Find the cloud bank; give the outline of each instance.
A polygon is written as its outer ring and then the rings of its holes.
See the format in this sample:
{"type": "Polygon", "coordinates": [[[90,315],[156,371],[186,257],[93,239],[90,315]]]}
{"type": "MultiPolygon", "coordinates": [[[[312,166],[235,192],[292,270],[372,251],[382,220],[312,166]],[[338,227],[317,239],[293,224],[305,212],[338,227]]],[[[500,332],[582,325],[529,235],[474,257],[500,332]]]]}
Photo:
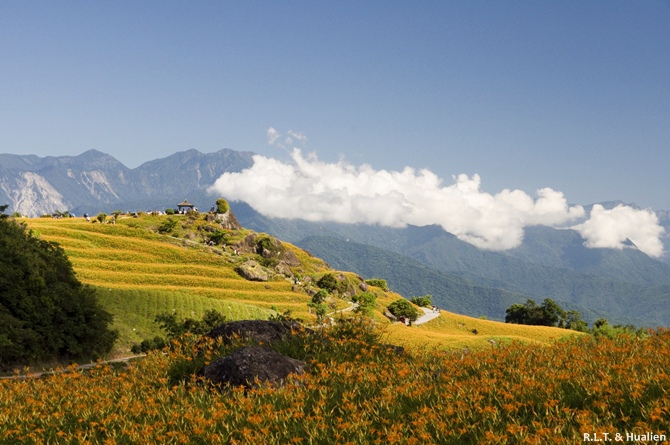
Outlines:
{"type": "MultiPolygon", "coordinates": [[[[468,176],[464,174],[453,177],[453,183],[445,186],[442,179],[427,169],[417,170],[407,167],[401,171],[374,170],[370,165],[354,166],[343,160],[333,163],[320,162],[314,153],[304,156],[300,149],[294,148],[291,153],[292,163],[257,155],[253,156],[254,166],[241,172],[223,174],[209,190],[232,200],[246,202],[259,212],[270,217],[349,223],[361,223],[395,227],[439,225],[462,240],[487,250],[507,250],[522,244],[525,227],[536,225],[565,227],[585,219],[585,209],[580,206],[569,206],[563,194],[550,188],[539,189],[534,198],[520,190],[505,189],[496,194],[482,192],[480,175],[468,176]]],[[[596,204],[586,222],[572,226],[584,237],[586,246],[594,248],[622,248],[631,241],[642,251],[655,257],[664,253],[660,238],[663,230],[653,212],[621,206],[609,211],[596,204]]],[[[286,149],[288,144],[307,141],[303,133],[289,132],[285,139],[273,128],[269,128],[267,135],[270,144],[286,149]]]]}
{"type": "Polygon", "coordinates": [[[592,209],[589,219],[582,224],[576,225],[572,228],[577,230],[585,240],[585,246],[593,248],[610,248],[621,249],[633,243],[640,250],[651,256],[658,257],[663,254],[663,245],[660,238],[664,232],[655,213],[649,210],[635,209],[629,206],[619,205],[609,211],[601,205],[595,204],[592,209]]]}

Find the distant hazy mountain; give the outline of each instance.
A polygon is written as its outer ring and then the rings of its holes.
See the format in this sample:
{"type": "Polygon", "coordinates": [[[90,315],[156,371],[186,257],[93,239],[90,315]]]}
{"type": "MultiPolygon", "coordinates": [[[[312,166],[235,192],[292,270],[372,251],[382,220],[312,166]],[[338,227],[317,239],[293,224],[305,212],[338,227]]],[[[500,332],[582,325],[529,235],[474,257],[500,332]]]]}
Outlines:
{"type": "Polygon", "coordinates": [[[305,221],[265,218],[245,204],[238,203],[232,207],[240,222],[246,227],[270,233],[308,250],[334,265],[354,271],[366,277],[383,276],[392,281],[397,290],[405,294],[431,293],[437,301],[451,302],[453,283],[448,284],[450,279],[461,276],[471,286],[455,308],[445,308],[473,316],[486,315],[491,318],[504,319],[505,313],[501,307],[513,293],[520,303],[531,297],[540,302],[546,297],[561,302],[563,307],[580,310],[589,322],[603,316],[615,323],[651,326],[670,325],[670,265],[651,258],[633,247],[621,250],[609,249],[589,249],[583,246],[584,241],[576,231],[554,229],[543,226],[527,228],[524,242],[519,248],[504,252],[484,251],[462,241],[437,226],[392,228],[359,224],[311,223],[305,221]],[[480,295],[488,295],[489,305],[485,311],[480,295]],[[398,256],[411,261],[400,268],[398,256]],[[366,251],[362,245],[376,249],[366,251]]]}
{"type": "Polygon", "coordinates": [[[46,157],[9,155],[5,154],[0,155],[0,203],[9,203],[9,211],[34,216],[68,210],[75,213],[124,210],[162,209],[166,207],[175,207],[177,203],[186,198],[197,206],[209,208],[213,200],[204,191],[224,172],[240,171],[252,165],[251,153],[224,149],[215,153],[203,154],[195,150],[180,152],[165,158],[148,162],[134,169],[129,169],[114,158],[93,149],[77,156],[46,157]]]}

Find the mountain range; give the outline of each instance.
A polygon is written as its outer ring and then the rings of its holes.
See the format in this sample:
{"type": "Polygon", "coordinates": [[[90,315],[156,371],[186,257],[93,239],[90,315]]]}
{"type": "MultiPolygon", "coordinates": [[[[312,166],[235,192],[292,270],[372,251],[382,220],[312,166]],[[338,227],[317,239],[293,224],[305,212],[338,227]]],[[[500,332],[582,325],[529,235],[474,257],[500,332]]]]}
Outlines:
{"type": "Polygon", "coordinates": [[[112,208],[141,210],[174,207],[186,197],[197,204],[199,200],[205,205],[211,201],[204,191],[225,171],[239,171],[252,165],[252,153],[224,149],[214,153],[204,154],[192,149],[161,159],[147,162],[134,169],[129,169],[113,157],[95,150],[89,150],[78,156],[43,157],[0,154],[0,200],[8,203],[11,210],[33,217],[67,210],[76,214],[85,212],[92,213],[103,211],[109,212],[112,208]]]}
{"type": "MultiPolygon", "coordinates": [[[[386,278],[392,288],[406,296],[432,294],[434,303],[449,310],[467,315],[504,319],[506,307],[532,298],[538,301],[551,297],[565,308],[580,310],[589,323],[603,316],[614,323],[649,326],[670,325],[670,264],[647,256],[632,245],[623,250],[586,248],[580,235],[572,230],[536,226],[527,228],[523,244],[517,248],[503,252],[484,251],[462,241],[438,226],[395,228],[357,224],[319,223],[265,217],[244,203],[230,203],[241,225],[256,231],[269,233],[308,250],[340,269],[352,270],[368,278],[374,276],[386,278]]],[[[134,211],[173,208],[184,198],[206,211],[217,199],[206,191],[223,172],[237,172],[251,166],[253,153],[224,149],[214,153],[205,154],[190,150],[145,163],[134,169],[129,169],[113,157],[92,149],[78,156],[43,157],[0,154],[0,204],[8,203],[10,212],[19,212],[32,217],[67,210],[74,214],[110,212],[116,209],[134,211]]],[[[657,214],[666,231],[670,231],[670,212],[659,210],[657,214]]],[[[611,209],[616,202],[602,204],[611,209]]]]}

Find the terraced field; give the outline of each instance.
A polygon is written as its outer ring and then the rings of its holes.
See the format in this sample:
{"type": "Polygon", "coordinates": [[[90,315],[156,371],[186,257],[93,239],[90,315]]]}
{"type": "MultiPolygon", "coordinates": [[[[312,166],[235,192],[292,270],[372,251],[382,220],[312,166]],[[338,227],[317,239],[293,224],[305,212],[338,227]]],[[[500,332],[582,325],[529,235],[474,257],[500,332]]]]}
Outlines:
{"type": "Polygon", "coordinates": [[[175,311],[178,315],[200,317],[207,309],[216,309],[231,319],[252,318],[266,318],[273,313],[289,310],[297,316],[310,317],[306,303],[310,300],[306,293],[292,291],[292,283],[285,280],[262,282],[247,281],[234,271],[234,267],[247,259],[232,252],[191,245],[171,237],[151,233],[142,228],[135,228],[120,224],[95,224],[73,219],[57,220],[41,218],[24,220],[33,231],[45,240],[57,242],[67,253],[80,280],[101,289],[101,301],[115,316],[115,328],[121,332],[120,345],[124,351],[132,344],[150,336],[159,334],[158,326],[152,321],[158,313],[175,311]]]}
{"type": "MultiPolygon", "coordinates": [[[[292,282],[283,278],[265,282],[247,281],[235,272],[235,267],[255,255],[249,254],[236,255],[233,249],[211,248],[192,239],[158,234],[151,230],[161,222],[159,217],[120,219],[118,224],[102,224],[86,222],[81,219],[61,219],[39,218],[23,220],[34,233],[46,240],[56,242],[64,249],[81,281],[99,288],[101,302],[115,317],[114,327],[120,331],[117,354],[126,353],[132,344],[161,333],[153,319],[160,313],[172,312],[184,317],[200,317],[207,309],[216,309],[230,319],[259,318],[264,319],[276,312],[291,311],[292,315],[309,322],[315,319],[307,305],[311,298],[304,291],[294,291],[292,282]]],[[[409,328],[399,324],[389,324],[382,312],[385,307],[400,296],[373,288],[378,297],[378,308],[372,316],[381,323],[387,324],[386,333],[389,342],[410,346],[487,348],[494,344],[515,341],[546,344],[575,332],[552,328],[514,325],[472,318],[443,311],[440,317],[424,325],[409,328]]],[[[316,279],[329,270],[324,262],[293,246],[285,244],[301,262],[300,274],[316,279]]],[[[333,312],[350,304],[345,301],[334,301],[333,312]]],[[[245,231],[236,237],[240,239],[249,231],[245,231]]]]}

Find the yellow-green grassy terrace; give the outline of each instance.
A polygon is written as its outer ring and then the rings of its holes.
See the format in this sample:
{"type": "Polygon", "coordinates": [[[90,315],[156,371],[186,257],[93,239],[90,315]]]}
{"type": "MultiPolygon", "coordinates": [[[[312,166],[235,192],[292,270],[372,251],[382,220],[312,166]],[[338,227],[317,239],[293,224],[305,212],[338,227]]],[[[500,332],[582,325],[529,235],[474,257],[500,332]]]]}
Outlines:
{"type": "MultiPolygon", "coordinates": [[[[183,317],[200,317],[205,310],[216,309],[230,319],[265,319],[274,313],[291,311],[291,315],[311,324],[315,320],[307,305],[311,299],[302,287],[295,288],[293,281],[279,278],[265,282],[247,281],[235,272],[235,267],[256,254],[235,254],[232,248],[208,247],[184,227],[197,228],[199,221],[176,215],[171,217],[182,223],[172,234],[160,235],[155,231],[165,216],[118,217],[116,224],[88,222],[80,218],[53,219],[49,218],[20,219],[39,237],[58,243],[68,255],[80,281],[99,288],[101,304],[115,316],[114,328],[119,330],[120,337],[115,354],[126,354],[132,344],[161,333],[153,319],[160,313],[173,312],[183,317]]],[[[377,288],[371,288],[377,295],[377,308],[372,318],[386,325],[387,341],[409,347],[480,348],[503,342],[517,341],[547,344],[575,332],[556,328],[515,325],[473,318],[448,312],[448,308],[443,308],[440,317],[420,326],[407,327],[398,323],[392,324],[382,314],[384,308],[400,296],[392,292],[384,292],[377,288]]],[[[325,273],[332,272],[325,263],[292,245],[284,243],[284,247],[293,251],[302,264],[292,269],[303,277],[312,277],[313,282],[325,273]]],[[[230,241],[242,240],[251,231],[243,230],[230,232],[230,241]]],[[[349,307],[348,300],[331,301],[334,311],[349,307]]],[[[357,279],[355,274],[344,272],[347,279],[355,283],[357,279]]]]}

